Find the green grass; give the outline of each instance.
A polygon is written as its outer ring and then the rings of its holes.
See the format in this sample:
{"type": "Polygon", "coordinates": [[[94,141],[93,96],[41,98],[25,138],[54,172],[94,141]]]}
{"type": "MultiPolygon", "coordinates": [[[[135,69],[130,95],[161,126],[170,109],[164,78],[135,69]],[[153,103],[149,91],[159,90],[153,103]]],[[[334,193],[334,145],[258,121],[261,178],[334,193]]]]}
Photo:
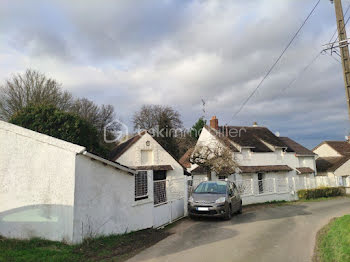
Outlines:
{"type": "Polygon", "coordinates": [[[350,215],[346,215],[344,216],[333,220],[318,233],[317,242],[316,252],[314,261],[327,262],[350,262],[350,215]]]}
{"type": "Polygon", "coordinates": [[[25,262],[56,261],[63,261],[67,262],[74,261],[124,261],[134,254],[152,245],[168,236],[169,232],[162,230],[149,229],[121,235],[114,235],[85,240],[82,244],[76,245],[69,245],[61,242],[57,242],[40,239],[22,240],[8,239],[0,237],[0,262],[10,262],[12,261],[25,262]]]}

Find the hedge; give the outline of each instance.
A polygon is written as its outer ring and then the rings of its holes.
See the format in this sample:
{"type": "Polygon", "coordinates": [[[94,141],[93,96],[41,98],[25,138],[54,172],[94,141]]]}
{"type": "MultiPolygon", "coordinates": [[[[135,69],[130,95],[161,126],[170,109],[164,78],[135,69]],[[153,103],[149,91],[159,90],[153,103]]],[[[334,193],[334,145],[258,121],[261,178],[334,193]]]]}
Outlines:
{"type": "Polygon", "coordinates": [[[321,187],[323,188],[309,189],[298,190],[298,195],[299,199],[312,199],[324,197],[329,197],[340,196],[345,195],[345,189],[342,187],[321,187]]]}

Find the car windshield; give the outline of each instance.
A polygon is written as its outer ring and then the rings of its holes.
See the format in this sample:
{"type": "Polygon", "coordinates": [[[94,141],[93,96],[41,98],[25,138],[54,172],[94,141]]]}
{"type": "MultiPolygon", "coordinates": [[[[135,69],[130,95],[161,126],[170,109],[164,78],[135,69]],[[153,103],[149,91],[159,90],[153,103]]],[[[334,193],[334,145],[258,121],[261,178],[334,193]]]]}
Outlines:
{"type": "Polygon", "coordinates": [[[227,183],[225,182],[218,181],[216,182],[203,182],[200,184],[198,186],[195,190],[194,193],[198,193],[203,194],[205,193],[210,194],[225,194],[226,192],[227,183]]]}

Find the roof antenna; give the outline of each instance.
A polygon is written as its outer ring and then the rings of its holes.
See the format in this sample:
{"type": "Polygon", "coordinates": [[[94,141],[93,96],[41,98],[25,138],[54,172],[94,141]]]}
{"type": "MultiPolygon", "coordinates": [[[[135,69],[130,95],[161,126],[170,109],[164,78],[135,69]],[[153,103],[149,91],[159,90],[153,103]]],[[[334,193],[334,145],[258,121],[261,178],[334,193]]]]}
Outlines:
{"type": "Polygon", "coordinates": [[[202,106],[203,118],[205,118],[206,114],[205,106],[206,104],[205,100],[202,98],[201,97],[202,106]]]}

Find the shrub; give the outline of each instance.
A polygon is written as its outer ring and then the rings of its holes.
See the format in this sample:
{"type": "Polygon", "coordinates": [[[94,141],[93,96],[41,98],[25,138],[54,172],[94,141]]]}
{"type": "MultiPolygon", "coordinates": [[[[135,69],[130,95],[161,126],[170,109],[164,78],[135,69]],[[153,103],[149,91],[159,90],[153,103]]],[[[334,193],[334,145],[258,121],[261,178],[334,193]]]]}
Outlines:
{"type": "Polygon", "coordinates": [[[323,188],[309,189],[298,190],[298,195],[299,199],[312,199],[324,197],[329,197],[340,196],[345,195],[345,191],[343,187],[321,187],[323,188]]]}
{"type": "Polygon", "coordinates": [[[106,154],[105,149],[100,145],[96,128],[89,122],[80,117],[80,116],[62,111],[51,105],[44,105],[31,105],[24,108],[12,117],[9,122],[32,130],[44,134],[76,144],[86,147],[88,151],[92,152],[101,156],[105,156],[106,154]]]}

